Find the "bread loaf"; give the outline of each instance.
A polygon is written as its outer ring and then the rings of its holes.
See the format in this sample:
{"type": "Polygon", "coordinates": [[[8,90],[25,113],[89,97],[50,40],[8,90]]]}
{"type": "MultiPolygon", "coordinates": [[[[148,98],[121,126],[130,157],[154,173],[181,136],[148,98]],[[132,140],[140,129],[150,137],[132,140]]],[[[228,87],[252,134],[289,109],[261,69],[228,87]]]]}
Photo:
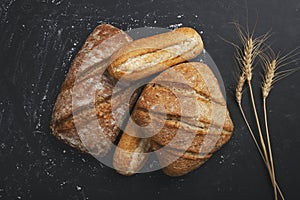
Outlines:
{"type": "Polygon", "coordinates": [[[203,49],[203,43],[199,34],[193,28],[180,28],[173,31],[156,35],[149,37],[136,40],[120,49],[112,56],[110,65],[108,70],[111,75],[118,79],[135,80],[143,78],[164,70],[169,67],[196,57],[203,49]]]}
{"type": "MultiPolygon", "coordinates": [[[[99,26],[92,32],[79,52],[73,61],[59,94],[53,111],[51,125],[52,132],[56,137],[69,145],[82,151],[87,152],[95,156],[105,156],[110,149],[112,144],[119,134],[120,130],[115,120],[112,115],[111,104],[112,92],[117,80],[109,75],[106,70],[108,66],[110,56],[116,51],[124,45],[132,41],[132,39],[122,31],[110,25],[105,24],[99,26]],[[77,134],[80,128],[81,135],[77,134]],[[77,120],[75,125],[75,115],[77,120]]],[[[116,94],[119,110],[117,116],[118,120],[125,120],[126,103],[122,98],[127,91],[125,86],[125,89],[116,94]]],[[[137,94],[134,94],[131,101],[129,107],[131,107],[137,98],[137,94]]]]}
{"type": "Polygon", "coordinates": [[[153,150],[157,151],[157,156],[162,166],[165,173],[171,176],[181,176],[195,169],[203,164],[216,151],[228,141],[232,134],[233,128],[233,124],[226,107],[226,103],[220,90],[218,82],[208,66],[203,63],[183,63],[175,66],[163,72],[149,84],[145,88],[135,106],[133,118],[138,124],[145,126],[149,125],[147,131],[154,131],[149,141],[153,150]],[[153,110],[156,105],[160,105],[161,109],[153,110]],[[155,126],[163,126],[160,130],[155,126]]]}
{"type": "Polygon", "coordinates": [[[131,136],[133,135],[126,134],[129,133],[133,134],[138,130],[133,130],[129,128],[127,126],[121,138],[115,151],[113,159],[113,163],[114,169],[116,169],[119,173],[127,176],[135,174],[142,168],[148,157],[148,153],[150,149],[150,143],[149,139],[147,139],[131,136]]]}

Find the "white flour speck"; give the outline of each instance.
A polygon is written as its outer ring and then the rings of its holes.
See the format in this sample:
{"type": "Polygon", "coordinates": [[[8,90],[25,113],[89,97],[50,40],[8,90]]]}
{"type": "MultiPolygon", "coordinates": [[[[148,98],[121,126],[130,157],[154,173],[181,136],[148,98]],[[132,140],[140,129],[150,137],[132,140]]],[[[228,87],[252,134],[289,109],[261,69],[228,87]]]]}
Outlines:
{"type": "Polygon", "coordinates": [[[77,191],[81,191],[82,190],[82,186],[81,188],[78,184],[76,187],[77,191]]]}
{"type": "Polygon", "coordinates": [[[46,152],[43,150],[41,150],[41,155],[43,156],[47,156],[47,152],[46,152]]]}
{"type": "Polygon", "coordinates": [[[181,27],[183,24],[182,23],[179,23],[175,24],[169,25],[169,28],[174,29],[181,27]]]}
{"type": "Polygon", "coordinates": [[[66,184],[66,181],[62,181],[64,182],[60,183],[60,186],[62,186],[66,184]]]}
{"type": "Polygon", "coordinates": [[[46,100],[47,96],[45,94],[42,99],[42,100],[46,100]]]}
{"type": "Polygon", "coordinates": [[[225,163],[224,162],[224,156],[222,155],[220,156],[221,160],[218,162],[221,164],[225,163]]]}
{"type": "Polygon", "coordinates": [[[177,18],[180,19],[185,15],[182,14],[180,15],[178,15],[177,18]]]}

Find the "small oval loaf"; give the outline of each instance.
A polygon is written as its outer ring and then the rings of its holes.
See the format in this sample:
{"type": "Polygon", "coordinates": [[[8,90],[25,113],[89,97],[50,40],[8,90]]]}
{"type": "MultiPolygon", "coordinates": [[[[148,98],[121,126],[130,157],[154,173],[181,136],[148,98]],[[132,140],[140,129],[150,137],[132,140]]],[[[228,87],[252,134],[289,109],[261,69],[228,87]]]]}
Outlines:
{"type": "Polygon", "coordinates": [[[133,80],[137,80],[146,77],[164,70],[167,68],[177,64],[194,58],[202,52],[203,48],[203,43],[200,35],[193,29],[184,27],[185,28],[179,28],[173,31],[156,35],[149,37],[136,40],[125,46],[119,50],[112,56],[110,65],[108,69],[109,73],[114,77],[118,79],[133,80]]]}
{"type": "Polygon", "coordinates": [[[126,127],[124,132],[119,142],[114,154],[113,161],[113,165],[115,170],[119,173],[128,176],[135,174],[142,168],[148,157],[148,153],[150,149],[150,143],[148,138],[139,138],[138,136],[142,130],[139,128],[134,127],[130,126],[130,122],[126,127]],[[131,135],[130,135],[126,133],[130,133],[131,135]],[[137,136],[136,137],[132,136],[133,135],[137,136]]]}
{"type": "MultiPolygon", "coordinates": [[[[111,148],[112,144],[116,139],[120,131],[112,115],[111,100],[113,89],[118,80],[110,76],[106,70],[108,66],[108,61],[110,56],[124,45],[133,40],[124,32],[117,28],[107,24],[104,24],[97,27],[90,35],[73,61],[59,94],[53,111],[51,125],[52,133],[59,139],[67,144],[80,150],[91,154],[95,156],[103,156],[107,154],[111,148]],[[96,123],[93,123],[91,117],[93,112],[96,112],[96,123]],[[89,91],[94,98],[88,99],[85,96],[89,91]],[[74,112],[78,119],[75,127],[74,118],[74,112]],[[78,90],[74,91],[75,80],[78,90]],[[83,134],[79,135],[78,130],[78,126],[83,134]],[[74,102],[75,94],[78,100],[74,102]]],[[[126,116],[124,114],[126,108],[123,97],[127,91],[126,88],[116,95],[119,112],[117,116],[118,120],[125,120],[126,116]]],[[[139,95],[134,94],[129,106],[131,108],[139,95]]]]}
{"type": "Polygon", "coordinates": [[[164,167],[163,172],[170,176],[181,176],[197,168],[207,161],[212,155],[216,151],[224,145],[231,137],[233,130],[233,125],[223,96],[216,78],[208,66],[201,63],[192,62],[179,64],[163,72],[147,85],[143,91],[135,106],[134,111],[133,119],[144,126],[154,126],[147,129],[148,130],[160,131],[151,133],[152,136],[150,142],[152,150],[161,150],[156,154],[160,162],[164,167]],[[154,105],[158,105],[164,109],[153,110],[154,105]],[[164,125],[161,129],[154,128],[157,124],[164,125]],[[182,83],[187,80],[188,85],[182,83]]]}

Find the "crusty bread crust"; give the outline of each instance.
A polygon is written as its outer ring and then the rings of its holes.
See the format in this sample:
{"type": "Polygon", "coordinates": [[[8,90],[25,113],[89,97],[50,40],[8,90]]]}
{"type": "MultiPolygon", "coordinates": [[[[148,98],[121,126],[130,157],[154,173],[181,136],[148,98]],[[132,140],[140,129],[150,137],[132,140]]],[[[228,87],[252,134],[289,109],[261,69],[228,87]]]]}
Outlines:
{"type": "Polygon", "coordinates": [[[142,139],[138,137],[134,137],[126,133],[127,131],[134,135],[135,130],[131,130],[127,128],[126,129],[121,138],[115,151],[113,159],[113,163],[114,169],[116,169],[119,173],[127,176],[132,175],[136,173],[142,168],[148,157],[148,154],[147,154],[150,149],[150,144],[149,139],[142,139]]]}
{"type": "Polygon", "coordinates": [[[213,154],[206,154],[204,155],[187,152],[178,151],[175,149],[167,148],[162,146],[158,144],[153,141],[151,141],[151,145],[152,149],[156,151],[159,150],[160,156],[158,156],[158,158],[162,166],[168,165],[167,166],[163,168],[163,171],[166,175],[175,177],[178,176],[182,176],[196,169],[205,163],[212,155],[213,154]]]}
{"type": "Polygon", "coordinates": [[[163,126],[158,133],[151,133],[153,136],[150,141],[152,150],[157,150],[163,147],[157,156],[163,166],[170,161],[171,157],[177,156],[178,159],[164,168],[164,172],[171,176],[178,176],[183,175],[195,169],[204,163],[209,157],[229,140],[233,131],[233,124],[226,106],[226,103],[221,91],[217,80],[207,65],[201,63],[192,62],[179,64],[165,71],[158,76],[149,84],[145,88],[136,104],[132,117],[139,125],[148,126],[147,131],[157,131],[156,126],[163,126]],[[215,119],[212,113],[214,108],[219,114],[224,116],[218,116],[219,121],[215,119]],[[155,110],[152,108],[156,105],[160,105],[161,109],[155,110]],[[181,82],[181,80],[185,80],[188,85],[181,82]]]}
{"type": "MultiPolygon", "coordinates": [[[[111,108],[111,97],[113,88],[117,81],[105,71],[108,65],[109,57],[122,46],[129,43],[132,39],[119,29],[107,24],[104,24],[99,26],[92,32],[79,52],[73,61],[59,94],[53,111],[51,125],[52,133],[59,139],[67,144],[84,152],[90,153],[96,156],[103,156],[111,149],[111,142],[114,142],[120,131],[112,115],[111,108]],[[96,115],[99,123],[97,125],[100,129],[91,123],[91,114],[96,109],[96,115]],[[86,92],[97,92],[91,96],[95,96],[95,101],[91,100],[81,99],[81,97],[85,98],[86,92]],[[79,137],[77,127],[81,126],[84,137],[79,137]],[[72,95],[77,95],[78,101],[73,103],[72,95]],[[74,112],[78,118],[75,128],[74,119],[74,112]],[[73,92],[75,83],[76,83],[77,90],[73,92]],[[102,130],[100,134],[97,130],[102,130]],[[102,75],[101,80],[98,79],[102,75]],[[82,141],[84,138],[84,145],[82,141]]],[[[125,119],[124,112],[119,113],[118,119],[125,119]]],[[[121,98],[126,91],[126,89],[116,96],[121,98]]],[[[120,103],[120,110],[125,109],[124,103],[120,103]]],[[[131,106],[135,101],[135,99],[130,102],[131,106]]]]}
{"type": "Polygon", "coordinates": [[[108,69],[111,75],[118,79],[122,78],[129,80],[135,80],[143,78],[164,70],[164,69],[193,58],[200,54],[203,49],[203,43],[200,35],[192,28],[180,28],[173,31],[156,35],[149,37],[136,40],[122,48],[113,55],[111,59],[111,63],[108,69]]]}

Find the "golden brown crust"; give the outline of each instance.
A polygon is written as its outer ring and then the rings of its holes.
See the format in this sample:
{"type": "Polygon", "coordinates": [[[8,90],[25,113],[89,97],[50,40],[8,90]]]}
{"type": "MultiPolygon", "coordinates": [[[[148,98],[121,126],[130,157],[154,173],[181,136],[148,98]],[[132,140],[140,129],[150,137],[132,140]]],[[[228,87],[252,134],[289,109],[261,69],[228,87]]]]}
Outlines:
{"type": "Polygon", "coordinates": [[[149,139],[142,139],[139,137],[134,137],[126,133],[128,133],[138,135],[141,130],[134,128],[129,125],[128,124],[121,138],[115,151],[113,159],[113,163],[114,169],[116,169],[118,173],[129,176],[130,175],[132,175],[136,173],[142,168],[148,157],[147,151],[148,152],[150,148],[150,146],[149,139]]]}
{"type": "Polygon", "coordinates": [[[175,177],[180,176],[182,176],[198,168],[206,162],[209,158],[203,159],[194,160],[190,160],[180,157],[174,162],[167,166],[168,167],[163,168],[163,171],[166,175],[175,177]]]}
{"type": "MultiPolygon", "coordinates": [[[[136,105],[137,112],[141,112],[145,111],[148,112],[154,107],[152,106],[158,105],[164,109],[158,109],[157,114],[165,112],[171,117],[180,117],[182,121],[199,126],[213,125],[218,126],[222,126],[224,123],[224,129],[228,131],[233,131],[232,123],[227,110],[225,106],[213,102],[209,100],[203,98],[198,95],[185,93],[185,90],[180,90],[180,89],[175,92],[168,88],[164,87],[160,84],[150,83],[145,88],[141,98],[139,100],[136,105]],[[224,119],[212,121],[212,117],[218,109],[225,114],[224,119]]],[[[144,120],[137,119],[136,122],[141,124],[144,120]]],[[[146,119],[148,117],[144,116],[142,117],[146,119]]],[[[143,113],[140,114],[143,115],[143,113]]]]}
{"type": "Polygon", "coordinates": [[[145,87],[135,107],[132,117],[139,125],[148,126],[147,131],[154,135],[151,139],[151,145],[153,150],[157,150],[157,147],[164,147],[163,153],[157,154],[158,158],[163,165],[171,160],[168,156],[172,155],[179,158],[164,169],[165,173],[174,176],[186,174],[203,164],[209,157],[230,139],[233,129],[233,125],[223,96],[216,79],[207,65],[199,63],[184,63],[175,66],[163,72],[145,87]],[[155,109],[157,105],[159,108],[155,109]]]}
{"type": "MultiPolygon", "coordinates": [[[[105,71],[108,65],[108,58],[123,45],[130,42],[132,39],[119,29],[107,24],[103,24],[95,28],[86,41],[82,48],[73,61],[62,87],[61,91],[57,98],[52,117],[51,126],[52,132],[57,138],[74,147],[84,152],[88,152],[97,156],[103,156],[109,151],[111,144],[116,138],[119,132],[119,129],[111,113],[111,97],[113,88],[117,81],[105,71]],[[74,121],[74,113],[76,116],[76,127],[74,121]],[[95,98],[86,99],[87,95],[95,98]],[[82,133],[79,138],[78,129],[82,133]],[[95,119],[96,123],[90,121],[95,119]],[[95,113],[95,118],[91,117],[95,113]],[[96,109],[93,108],[95,104],[96,109]]],[[[123,95],[118,96],[117,93],[116,98],[122,97],[123,95]]],[[[131,101],[129,108],[133,103],[131,101]]],[[[123,114],[120,118],[124,118],[123,114]]],[[[125,109],[125,107],[120,109],[125,109]]]]}
{"type": "Polygon", "coordinates": [[[70,88],[74,83],[78,74],[78,73],[82,72],[96,63],[104,60],[110,57],[112,53],[117,50],[126,43],[132,40],[132,39],[119,29],[111,25],[107,24],[102,24],[97,26],[89,36],[80,50],[74,59],[68,73],[62,86],[62,91],[65,88],[70,88]],[[112,46],[106,46],[107,48],[111,48],[111,50],[105,51],[103,49],[103,43],[107,40],[115,41],[112,46]],[[117,36],[116,37],[112,39],[113,36],[117,36]]]}
{"type": "Polygon", "coordinates": [[[177,151],[177,150],[162,146],[153,141],[151,141],[151,146],[154,151],[160,150],[159,153],[158,158],[162,166],[164,166],[163,171],[166,175],[171,176],[182,176],[196,169],[206,162],[212,155],[213,154],[202,154],[204,155],[181,151],[177,151]]]}
{"type": "Polygon", "coordinates": [[[144,38],[134,41],[128,45],[125,46],[118,51],[112,56],[111,63],[108,69],[111,75],[118,79],[123,78],[129,80],[137,80],[151,75],[177,64],[191,59],[200,54],[203,49],[203,43],[199,34],[193,28],[180,28],[173,31],[144,38]]]}

